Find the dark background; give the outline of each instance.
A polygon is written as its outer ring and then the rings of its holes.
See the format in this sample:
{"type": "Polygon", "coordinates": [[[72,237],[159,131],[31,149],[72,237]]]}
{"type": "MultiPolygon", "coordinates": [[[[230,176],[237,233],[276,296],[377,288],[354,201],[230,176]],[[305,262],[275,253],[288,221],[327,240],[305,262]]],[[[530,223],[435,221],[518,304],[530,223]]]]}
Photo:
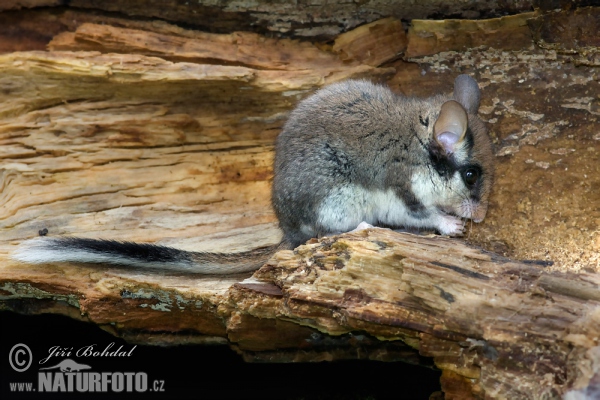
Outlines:
{"type": "MultiPolygon", "coordinates": [[[[358,400],[397,399],[428,399],[430,394],[440,390],[439,382],[440,372],[426,368],[395,362],[356,361],[276,364],[247,363],[227,346],[183,346],[173,347],[137,346],[130,357],[105,358],[99,357],[68,357],[79,363],[90,365],[93,372],[147,372],[149,388],[154,380],[165,380],[164,393],[59,393],[55,395],[48,393],[10,393],[9,382],[33,382],[37,388],[38,361],[48,356],[48,349],[53,346],[73,347],[77,349],[95,343],[98,349],[104,349],[110,342],[115,342],[114,351],[122,344],[127,352],[134,346],[105,332],[93,325],[56,315],[25,316],[5,311],[0,313],[0,325],[2,333],[1,348],[0,399],[37,399],[116,398],[165,399],[189,398],[212,399],[354,399],[358,400]],[[11,348],[18,343],[25,343],[33,353],[33,365],[25,372],[17,373],[10,366],[7,358],[11,348]]],[[[54,366],[66,357],[53,357],[44,366],[54,366]]]]}

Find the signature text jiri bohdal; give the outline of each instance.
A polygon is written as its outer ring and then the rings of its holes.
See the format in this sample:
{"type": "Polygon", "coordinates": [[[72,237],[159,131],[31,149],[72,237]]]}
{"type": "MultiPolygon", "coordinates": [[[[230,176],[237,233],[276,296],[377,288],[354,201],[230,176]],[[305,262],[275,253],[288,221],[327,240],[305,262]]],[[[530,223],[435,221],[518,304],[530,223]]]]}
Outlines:
{"type": "Polygon", "coordinates": [[[54,346],[49,349],[49,355],[39,361],[39,364],[43,364],[55,357],[60,358],[76,356],[77,357],[130,357],[137,346],[136,344],[129,350],[124,349],[124,345],[120,345],[117,349],[114,342],[112,342],[105,347],[103,349],[96,344],[87,345],[77,349],[76,351],[74,347],[68,347],[54,346]]]}

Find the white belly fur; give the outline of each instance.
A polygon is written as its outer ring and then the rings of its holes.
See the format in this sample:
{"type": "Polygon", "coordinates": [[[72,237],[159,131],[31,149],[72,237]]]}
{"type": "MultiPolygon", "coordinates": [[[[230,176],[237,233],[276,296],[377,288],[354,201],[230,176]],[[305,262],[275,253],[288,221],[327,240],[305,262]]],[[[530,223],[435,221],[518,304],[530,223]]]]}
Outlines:
{"type": "Polygon", "coordinates": [[[419,219],[412,217],[403,201],[390,189],[384,191],[380,190],[370,191],[358,185],[352,185],[333,190],[320,206],[318,216],[318,223],[327,229],[329,233],[347,232],[355,228],[363,221],[374,225],[383,224],[398,227],[420,227],[429,226],[431,222],[427,219],[419,219]]]}

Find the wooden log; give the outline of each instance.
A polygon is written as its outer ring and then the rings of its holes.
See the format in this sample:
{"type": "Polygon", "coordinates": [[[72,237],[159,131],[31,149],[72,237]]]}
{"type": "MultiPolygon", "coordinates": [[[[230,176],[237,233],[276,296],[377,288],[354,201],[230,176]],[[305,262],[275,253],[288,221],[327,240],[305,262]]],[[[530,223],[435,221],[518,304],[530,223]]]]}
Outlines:
{"type": "MultiPolygon", "coordinates": [[[[120,14],[131,19],[159,19],[217,33],[229,33],[235,31],[251,31],[271,36],[298,37],[323,40],[330,40],[342,33],[367,23],[391,16],[401,20],[420,19],[443,15],[464,18],[486,18],[530,11],[534,1],[505,2],[501,3],[489,0],[480,1],[473,3],[465,3],[448,0],[424,0],[416,4],[412,1],[384,0],[361,3],[338,1],[313,0],[309,2],[275,2],[263,0],[253,1],[238,1],[232,4],[201,0],[192,2],[181,2],[177,0],[166,0],[159,3],[147,0],[136,0],[101,2],[90,0],[72,0],[68,3],[67,10],[89,10],[90,13],[120,14]]],[[[9,0],[0,3],[0,10],[13,10],[23,8],[64,6],[64,2],[55,0],[9,0]]],[[[60,12],[65,8],[58,8],[60,12]]]]}
{"type": "MultiPolygon", "coordinates": [[[[52,51],[66,50],[79,51],[98,51],[104,53],[130,53],[157,57],[176,62],[188,62],[200,64],[233,65],[257,69],[298,71],[322,69],[342,69],[342,62],[336,55],[322,50],[311,43],[284,39],[269,39],[254,33],[238,32],[227,35],[185,31],[181,29],[175,29],[167,33],[148,32],[147,30],[120,28],[104,25],[85,23],[78,27],[75,32],[66,32],[56,36],[48,45],[48,49],[52,51]]],[[[360,64],[355,61],[345,64],[356,66],[360,64]]],[[[165,29],[171,26],[163,25],[165,29]]]]}
{"type": "Polygon", "coordinates": [[[497,49],[512,50],[524,49],[530,46],[532,41],[531,34],[526,22],[535,16],[535,13],[523,13],[517,15],[485,20],[466,21],[454,20],[413,20],[408,31],[408,41],[409,45],[405,55],[410,58],[419,56],[435,54],[446,51],[461,51],[480,46],[489,46],[497,49]]]}
{"type": "MultiPolygon", "coordinates": [[[[367,76],[384,76],[391,71],[342,60],[309,44],[286,40],[259,40],[255,34],[216,35],[204,34],[203,39],[191,38],[187,47],[195,50],[174,49],[173,42],[182,38],[175,36],[156,38],[157,47],[147,40],[148,52],[170,54],[175,58],[210,59],[218,64],[199,64],[138,55],[91,52],[43,52],[13,53],[0,57],[3,68],[0,114],[4,117],[0,130],[3,135],[2,158],[15,160],[4,167],[3,182],[11,185],[11,194],[4,201],[5,227],[17,227],[6,231],[4,244],[47,227],[51,234],[68,234],[83,229],[91,234],[124,239],[151,241],[188,237],[194,247],[198,238],[211,231],[218,236],[236,232],[249,237],[235,239],[234,250],[245,244],[275,243],[279,237],[269,203],[269,181],[271,174],[272,143],[289,110],[296,101],[314,87],[345,78],[367,76]],[[169,176],[180,185],[164,185],[155,181],[157,176],[169,176]],[[245,214],[238,214],[235,209],[241,204],[247,204],[245,214]],[[164,229],[165,224],[174,227],[168,234],[164,229]],[[86,183],[91,176],[94,180],[93,186],[86,183]],[[223,50],[219,56],[216,45],[223,50]],[[189,226],[193,232],[181,229],[189,226]]],[[[80,28],[87,34],[105,38],[99,42],[114,42],[115,38],[135,38],[133,31],[88,24],[80,28]]],[[[216,245],[206,240],[207,249],[216,245]]]]}
{"type": "MultiPolygon", "coordinates": [[[[3,267],[0,279],[4,300],[30,298],[52,300],[44,306],[59,312],[65,303],[80,310],[86,319],[107,327],[117,335],[130,339],[164,343],[181,342],[176,332],[188,332],[184,339],[194,343],[227,340],[250,361],[278,360],[287,361],[346,358],[376,338],[384,343],[398,341],[416,350],[411,357],[408,348],[382,346],[383,352],[373,352],[372,359],[417,359],[417,355],[431,357],[444,374],[442,385],[447,398],[481,398],[485,396],[509,398],[555,398],[573,388],[585,387],[597,372],[588,365],[598,365],[599,359],[595,357],[600,331],[600,277],[596,274],[569,275],[545,272],[543,266],[510,260],[466,245],[461,240],[398,233],[384,229],[370,229],[337,237],[315,240],[292,251],[280,251],[248,280],[248,275],[216,278],[188,275],[159,275],[146,272],[61,264],[23,268],[18,265],[3,267]],[[331,335],[334,339],[324,348],[318,338],[323,334],[331,335]],[[347,334],[367,335],[353,344],[347,341],[347,334]]],[[[47,311],[32,304],[31,312],[47,311]]]]}
{"type": "Polygon", "coordinates": [[[600,44],[596,32],[600,25],[599,18],[600,10],[596,7],[582,7],[584,8],[562,10],[558,12],[541,14],[528,21],[535,41],[540,47],[554,50],[571,58],[575,64],[580,65],[600,66],[600,55],[597,50],[600,44]]]}
{"type": "MultiPolygon", "coordinates": [[[[51,51],[0,55],[0,260],[0,307],[26,313],[54,312],[90,321],[130,341],[155,344],[228,343],[249,361],[297,361],[363,358],[421,363],[431,358],[440,369],[446,398],[558,398],[570,390],[590,388],[598,377],[598,251],[600,247],[596,185],[599,181],[595,100],[584,92],[595,90],[593,63],[577,68],[550,50],[527,48],[516,50],[482,47],[458,54],[466,43],[461,35],[434,54],[395,59],[404,46],[399,21],[390,19],[347,33],[331,46],[268,38],[248,33],[209,34],[185,30],[169,24],[113,18],[111,27],[89,15],[52,40],[51,51]],[[18,243],[48,228],[48,233],[156,242],[193,250],[234,251],[277,242],[281,236],[269,204],[272,144],[287,114],[298,100],[323,84],[350,77],[387,78],[393,71],[398,70],[388,81],[396,91],[422,96],[451,89],[452,74],[469,73],[477,78],[484,92],[481,112],[498,147],[498,180],[485,223],[470,229],[468,240],[514,257],[555,260],[553,267],[510,260],[453,240],[406,235],[378,229],[309,243],[293,252],[280,252],[253,276],[203,277],[151,274],[143,271],[61,264],[26,268],[7,258],[18,243]]],[[[504,38],[503,19],[476,23],[492,36],[472,43],[494,44],[494,26],[504,38]]],[[[429,24],[430,34],[452,38],[445,24],[429,24]]],[[[455,22],[457,32],[472,32],[473,21],[455,22]]]]}
{"type": "Polygon", "coordinates": [[[344,60],[355,60],[367,65],[378,66],[397,58],[406,50],[407,40],[405,32],[400,21],[394,18],[387,18],[364,25],[358,28],[340,35],[335,40],[332,49],[336,53],[340,54],[340,58],[344,60]]]}

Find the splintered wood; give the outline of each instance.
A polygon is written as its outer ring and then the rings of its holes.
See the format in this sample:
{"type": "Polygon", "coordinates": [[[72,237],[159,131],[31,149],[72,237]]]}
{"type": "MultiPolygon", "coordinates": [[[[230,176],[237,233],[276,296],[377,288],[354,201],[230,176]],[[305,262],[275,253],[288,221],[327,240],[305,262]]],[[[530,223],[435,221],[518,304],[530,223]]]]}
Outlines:
{"type": "Polygon", "coordinates": [[[12,243],[36,235],[39,229],[47,228],[51,235],[70,234],[130,240],[176,242],[183,247],[231,250],[278,242],[279,234],[270,205],[270,185],[273,142],[288,112],[299,99],[322,84],[356,76],[386,74],[390,71],[354,62],[342,61],[334,54],[320,50],[313,45],[290,40],[264,39],[255,34],[214,35],[210,34],[170,35],[84,23],[76,32],[60,35],[49,45],[62,51],[13,53],[0,56],[2,68],[0,101],[2,157],[9,162],[2,170],[2,182],[12,188],[3,191],[1,218],[5,227],[0,252],[6,255],[12,243]],[[82,48],[113,52],[77,51],[77,40],[83,40],[82,48]],[[76,44],[66,45],[66,37],[74,38],[76,44]]]}
{"type": "Polygon", "coordinates": [[[66,312],[74,306],[89,320],[130,341],[156,344],[228,342],[249,361],[308,361],[353,358],[424,363],[417,355],[428,357],[443,371],[442,386],[449,398],[479,398],[491,393],[502,393],[502,398],[554,398],[572,388],[585,387],[595,374],[599,363],[596,353],[600,331],[600,300],[596,289],[600,284],[598,274],[572,275],[544,272],[543,266],[511,260],[466,245],[459,240],[428,236],[419,236],[376,228],[309,242],[293,251],[281,251],[253,275],[218,277],[150,273],[146,271],[62,264],[23,268],[17,265],[2,269],[2,287],[5,299],[32,298],[50,301],[20,305],[28,313],[66,312]]]}
{"type": "MultiPolygon", "coordinates": [[[[359,19],[364,25],[335,37],[343,27],[326,21],[314,28],[297,14],[268,28],[332,41],[321,43],[268,37],[252,32],[209,33],[185,29],[160,21],[128,19],[65,7],[60,11],[34,10],[0,16],[0,23],[12,19],[31,35],[13,41],[13,32],[0,29],[0,49],[49,49],[0,54],[0,308],[32,314],[52,312],[90,321],[131,342],[158,344],[226,343],[250,361],[274,362],[364,359],[432,364],[441,369],[445,399],[492,398],[561,398],[568,390],[585,388],[600,377],[600,279],[595,261],[600,244],[597,210],[590,211],[598,194],[591,189],[599,180],[596,122],[571,111],[598,115],[593,94],[581,97],[581,89],[594,91],[593,71],[576,69],[569,62],[597,66],[594,52],[578,49],[571,35],[553,26],[558,15],[525,14],[485,20],[412,21],[407,34],[399,18],[359,19]],[[274,141],[291,109],[304,97],[325,84],[349,78],[387,79],[395,91],[426,96],[449,91],[455,73],[475,74],[484,91],[481,110],[498,147],[498,179],[485,223],[469,230],[470,240],[502,253],[539,255],[551,260],[563,250],[574,263],[520,262],[465,244],[463,240],[398,233],[379,228],[311,241],[295,250],[278,252],[255,274],[211,277],[71,264],[23,265],[8,257],[20,242],[43,233],[159,243],[191,250],[233,252],[279,242],[281,234],[269,202],[274,141]],[[549,49],[550,43],[573,58],[558,62],[556,53],[531,53],[535,40],[549,49]],[[565,235],[553,235],[562,225],[569,229],[565,235]],[[569,272],[576,263],[583,274],[569,272]]],[[[190,13],[182,6],[162,17],[166,20],[187,21],[190,13]]],[[[593,21],[594,10],[570,15],[572,21],[593,21]]],[[[585,46],[594,46],[593,37],[585,34],[585,46]]],[[[234,18],[212,30],[223,31],[234,18]]],[[[345,23],[358,26],[356,14],[345,23]]],[[[154,5],[143,8],[151,18],[154,5]]],[[[286,6],[272,5],[280,13],[286,6]]]]}

